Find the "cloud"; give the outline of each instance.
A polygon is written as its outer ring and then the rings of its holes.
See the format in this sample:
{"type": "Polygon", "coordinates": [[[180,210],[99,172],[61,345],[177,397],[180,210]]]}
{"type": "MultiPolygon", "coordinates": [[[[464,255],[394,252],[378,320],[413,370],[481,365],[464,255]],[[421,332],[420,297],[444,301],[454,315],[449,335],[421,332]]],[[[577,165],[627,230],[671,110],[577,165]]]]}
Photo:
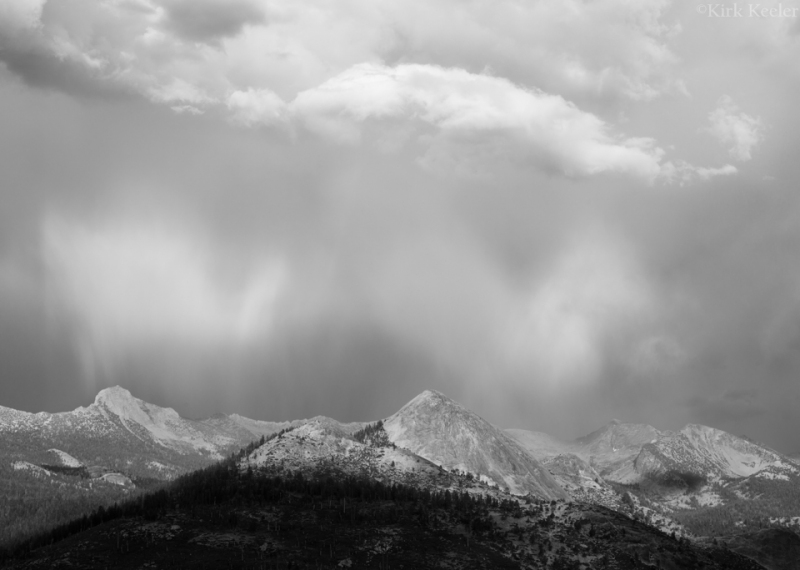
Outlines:
{"type": "Polygon", "coordinates": [[[21,43],[36,44],[38,53],[85,68],[94,80],[134,89],[142,94],[160,93],[176,80],[194,87],[223,103],[230,92],[269,88],[287,100],[360,63],[436,62],[477,73],[490,68],[519,84],[576,97],[650,100],[680,84],[671,74],[677,59],[667,45],[678,29],[661,21],[670,3],[666,0],[645,0],[635,3],[618,0],[602,0],[592,3],[543,1],[522,5],[512,1],[465,3],[449,0],[434,4],[417,0],[399,6],[389,1],[358,0],[334,8],[322,0],[299,3],[283,0],[267,3],[250,0],[131,0],[125,3],[108,0],[67,0],[47,4],[15,0],[3,3],[6,18],[18,32],[13,40],[17,49],[21,43]]]}
{"type": "Polygon", "coordinates": [[[713,425],[718,425],[730,422],[740,422],[747,419],[762,415],[767,411],[761,403],[758,390],[750,388],[731,388],[724,391],[721,395],[709,396],[696,396],[687,400],[687,404],[694,414],[713,425]]]}
{"type": "Polygon", "coordinates": [[[719,100],[717,108],[709,114],[710,126],[702,130],[714,137],[722,144],[728,147],[729,154],[738,161],[749,161],[752,157],[752,152],[763,140],[764,125],[759,118],[755,118],[739,110],[730,97],[726,95],[719,100]]]}
{"type": "Polygon", "coordinates": [[[149,94],[152,100],[156,102],[169,104],[178,103],[190,104],[195,108],[215,102],[214,99],[197,87],[179,78],[175,78],[172,82],[168,84],[155,86],[149,90],[149,94]]]}
{"type": "Polygon", "coordinates": [[[243,91],[235,91],[227,98],[226,105],[234,122],[247,127],[264,126],[270,126],[284,123],[287,119],[287,110],[284,101],[272,91],[267,89],[250,89],[243,91]]]}
{"type": "Polygon", "coordinates": [[[729,176],[737,173],[739,171],[735,166],[728,164],[721,167],[695,167],[695,171],[698,177],[703,180],[708,180],[714,177],[721,176],[729,176]]]}
{"type": "Polygon", "coordinates": [[[669,47],[670,40],[680,31],[678,24],[664,24],[663,18],[671,3],[667,0],[649,0],[635,3],[618,0],[604,0],[588,3],[576,0],[562,1],[547,0],[522,4],[508,0],[465,4],[458,2],[405,4],[396,10],[394,17],[401,51],[410,51],[422,61],[435,61],[476,71],[486,66],[519,83],[537,86],[551,92],[568,93],[572,96],[607,97],[642,101],[655,99],[664,93],[683,91],[683,87],[671,72],[679,59],[669,47]]]}
{"type": "MultiPolygon", "coordinates": [[[[137,93],[178,113],[197,115],[224,108],[233,122],[244,126],[289,125],[296,120],[315,133],[350,141],[366,137],[384,152],[417,146],[420,164],[433,171],[481,177],[496,167],[524,165],[575,178],[607,173],[626,174],[649,183],[674,177],[653,137],[622,135],[598,112],[583,111],[584,103],[603,110],[611,99],[647,101],[682,89],[672,70],[678,61],[668,43],[680,33],[679,25],[663,23],[669,0],[570,2],[542,1],[523,6],[511,1],[464,3],[449,0],[435,5],[414,0],[400,9],[394,3],[359,0],[337,8],[315,1],[299,4],[282,0],[264,5],[250,0],[132,0],[128,2],[68,0],[24,10],[18,2],[9,5],[20,34],[0,33],[0,42],[11,45],[0,57],[31,84],[58,88],[77,94],[137,93]]],[[[700,169],[690,177],[684,168],[681,179],[705,180],[730,170],[700,169]]]]}
{"type": "Polygon", "coordinates": [[[659,379],[677,371],[685,362],[687,358],[687,351],[673,338],[663,335],[647,336],[635,346],[630,363],[631,372],[637,377],[648,379],[659,379]]]}
{"type": "Polygon", "coordinates": [[[46,0],[6,0],[0,6],[0,29],[7,33],[12,32],[30,31],[35,30],[40,26],[42,11],[46,0]]]}
{"type": "Polygon", "coordinates": [[[290,106],[292,112],[308,129],[341,142],[356,143],[374,129],[379,142],[386,131],[418,143],[423,149],[422,164],[433,169],[463,170],[500,159],[516,165],[535,165],[547,171],[578,177],[607,172],[623,173],[651,181],[659,174],[662,152],[650,138],[628,138],[612,134],[610,126],[594,115],[583,111],[559,96],[517,86],[503,78],[429,65],[401,65],[394,67],[361,63],[315,88],[300,93],[290,106]]]}
{"type": "Polygon", "coordinates": [[[684,160],[676,160],[664,163],[660,174],[662,179],[668,183],[676,183],[682,186],[690,184],[698,180],[706,181],[721,176],[730,176],[738,173],[738,169],[734,165],[727,164],[721,167],[701,167],[693,165],[684,160]]]}
{"type": "Polygon", "coordinates": [[[543,430],[562,422],[571,437],[624,414],[667,424],[701,409],[684,406],[688,395],[706,396],[758,381],[759,404],[779,413],[757,415],[764,435],[788,442],[800,419],[776,420],[797,393],[797,197],[790,182],[797,179],[796,41],[781,31],[794,22],[701,19],[692,6],[664,0],[408,1],[400,3],[381,0],[232,2],[230,13],[218,13],[223,3],[149,0],[60,0],[43,3],[0,2],[0,151],[2,231],[0,265],[1,333],[15,342],[2,352],[9,365],[0,389],[7,402],[26,392],[33,407],[49,384],[62,386],[55,410],[90,396],[72,350],[76,344],[86,371],[103,362],[135,387],[156,386],[143,397],[184,402],[196,413],[235,411],[272,420],[325,413],[346,419],[382,418],[423,388],[440,388],[502,422],[543,430]],[[718,123],[733,133],[723,146],[697,131],[724,92],[734,95],[747,114],[723,98],[718,123]],[[735,122],[771,126],[769,147],[740,134],[735,122]],[[736,177],[743,155],[756,155],[763,170],[736,177]],[[690,191],[642,191],[647,182],[696,186],[690,191]],[[767,193],[756,191],[765,172],[774,177],[767,193]],[[37,378],[36,387],[20,384],[17,378],[37,378]],[[121,95],[111,105],[97,99],[121,95]]]}
{"type": "Polygon", "coordinates": [[[213,42],[226,37],[232,37],[238,35],[246,25],[252,25],[264,23],[264,14],[254,1],[246,0],[163,0],[159,3],[166,11],[164,27],[185,40],[203,42],[213,42]]]}

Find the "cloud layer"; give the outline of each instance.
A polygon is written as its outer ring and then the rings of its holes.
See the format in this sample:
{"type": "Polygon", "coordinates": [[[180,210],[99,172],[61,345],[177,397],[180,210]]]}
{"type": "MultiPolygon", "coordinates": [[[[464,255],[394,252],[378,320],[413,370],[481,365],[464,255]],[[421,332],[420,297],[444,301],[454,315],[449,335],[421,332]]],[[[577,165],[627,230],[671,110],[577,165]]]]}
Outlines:
{"type": "Polygon", "coordinates": [[[787,446],[798,429],[800,308],[796,254],[800,241],[800,204],[795,193],[797,128],[796,22],[713,19],[671,0],[436,2],[234,0],[65,0],[33,3],[9,0],[0,4],[0,243],[0,324],[1,404],[36,410],[76,407],[106,384],[127,383],[136,394],[196,416],[226,410],[274,420],[326,413],[346,420],[384,417],[424,388],[442,389],[497,423],[577,436],[615,417],[673,428],[694,420],[787,446]]]}

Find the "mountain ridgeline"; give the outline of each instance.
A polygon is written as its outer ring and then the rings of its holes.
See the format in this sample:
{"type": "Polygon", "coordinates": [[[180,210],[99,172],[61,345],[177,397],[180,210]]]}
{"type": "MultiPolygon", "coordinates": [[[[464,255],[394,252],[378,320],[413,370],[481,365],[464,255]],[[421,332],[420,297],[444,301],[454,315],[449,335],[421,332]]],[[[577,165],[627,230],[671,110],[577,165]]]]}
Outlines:
{"type": "MultiPolygon", "coordinates": [[[[53,524],[67,523],[76,515],[93,514],[57,536],[69,536],[98,524],[131,525],[108,521],[122,517],[163,517],[167,511],[205,537],[205,521],[241,517],[240,499],[254,494],[278,501],[260,515],[250,508],[247,541],[261,541],[281,520],[308,519],[309,514],[288,513],[294,496],[313,512],[326,503],[334,517],[333,494],[345,510],[348,499],[371,497],[359,510],[364,521],[379,520],[400,526],[381,536],[397,550],[400,542],[386,538],[395,531],[431,545],[436,542],[430,534],[415,535],[407,525],[433,521],[428,530],[447,529],[450,549],[467,535],[464,567],[472,567],[470,544],[483,549],[473,563],[491,559],[496,567],[535,568],[637,568],[646,561],[681,568],[676,561],[701,556],[692,549],[702,549],[709,568],[747,568],[748,557],[776,570],[796,568],[780,551],[800,548],[800,466],[792,459],[757,443],[705,426],[691,425],[674,432],[615,421],[569,443],[539,432],[500,429],[439,392],[426,390],[383,421],[344,424],[326,417],[288,422],[256,421],[234,414],[194,421],[136,398],[117,386],[101,391],[90,406],[59,414],[31,414],[0,407],[0,546],[24,551],[29,536],[47,537],[53,524]],[[202,516],[185,510],[186,476],[198,469],[218,469],[237,474],[223,499],[229,502],[202,516]],[[617,551],[616,566],[606,557],[579,550],[601,546],[597,528],[625,527],[629,519],[632,533],[659,550],[659,556],[622,545],[617,551]],[[141,511],[141,500],[164,492],[156,514],[141,511]],[[595,529],[575,543],[563,533],[574,526],[595,529]],[[371,491],[330,491],[344,481],[371,491]],[[379,507],[380,500],[401,501],[415,504],[395,503],[390,516],[379,507]],[[297,478],[324,483],[325,490],[295,482],[297,478]],[[506,523],[509,513],[529,512],[511,525],[506,523]],[[454,497],[465,510],[453,518],[454,497]],[[638,525],[653,529],[656,534],[639,535],[638,525]],[[115,504],[129,507],[102,511],[115,504]]],[[[358,560],[368,567],[381,556],[356,554],[356,530],[340,562],[358,560]]],[[[260,543],[261,553],[272,552],[277,568],[282,555],[300,546],[260,543]]],[[[607,532],[602,539],[624,543],[632,535],[607,532]]],[[[220,470],[207,477],[223,478],[220,470]]]]}

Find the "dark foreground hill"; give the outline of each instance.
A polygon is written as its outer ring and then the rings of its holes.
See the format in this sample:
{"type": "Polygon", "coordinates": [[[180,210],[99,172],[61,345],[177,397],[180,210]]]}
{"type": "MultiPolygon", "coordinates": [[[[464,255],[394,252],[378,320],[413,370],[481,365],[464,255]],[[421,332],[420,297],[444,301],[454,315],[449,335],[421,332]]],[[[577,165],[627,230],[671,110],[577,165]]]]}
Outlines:
{"type": "Polygon", "coordinates": [[[318,568],[587,569],[685,569],[754,570],[763,568],[753,561],[710,543],[702,547],[670,536],[602,506],[518,497],[476,483],[469,477],[449,473],[448,488],[383,483],[364,476],[352,476],[321,469],[294,472],[242,467],[243,454],[178,479],[167,488],[135,501],[105,509],[61,527],[26,544],[4,563],[8,569],[83,568],[196,568],[283,569],[318,568]]]}

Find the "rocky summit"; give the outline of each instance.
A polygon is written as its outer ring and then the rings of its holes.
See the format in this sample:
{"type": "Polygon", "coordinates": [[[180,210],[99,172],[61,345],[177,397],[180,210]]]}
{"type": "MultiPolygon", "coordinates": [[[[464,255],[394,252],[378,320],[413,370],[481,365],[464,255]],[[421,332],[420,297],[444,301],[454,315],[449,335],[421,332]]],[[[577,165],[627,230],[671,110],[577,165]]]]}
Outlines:
{"type": "Polygon", "coordinates": [[[472,473],[516,494],[528,493],[547,498],[566,498],[567,494],[558,484],[540,462],[511,437],[476,414],[438,392],[428,390],[419,395],[384,422],[384,428],[392,442],[444,467],[472,473]]]}

